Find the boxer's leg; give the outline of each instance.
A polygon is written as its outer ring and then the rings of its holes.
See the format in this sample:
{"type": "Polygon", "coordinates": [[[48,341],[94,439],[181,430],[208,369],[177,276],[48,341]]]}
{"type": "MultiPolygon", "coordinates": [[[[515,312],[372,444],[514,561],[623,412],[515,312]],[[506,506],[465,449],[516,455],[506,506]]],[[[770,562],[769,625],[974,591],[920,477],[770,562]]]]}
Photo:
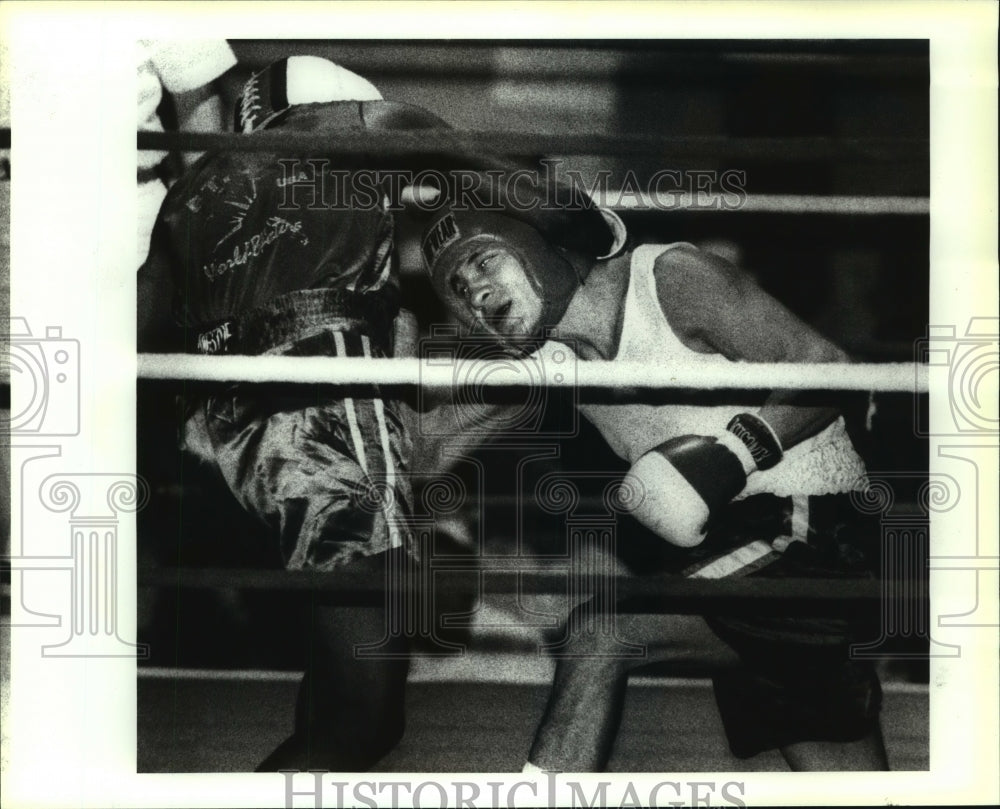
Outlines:
{"type": "MultiPolygon", "coordinates": [[[[358,656],[356,647],[378,643],[387,636],[388,614],[384,606],[339,606],[325,602],[317,593],[310,606],[306,671],[301,684],[297,703],[294,733],[260,764],[257,771],[275,771],[281,769],[324,769],[334,771],[364,771],[371,768],[397,744],[403,733],[405,684],[409,666],[407,641],[401,637],[391,637],[377,658],[358,656]]],[[[385,559],[384,554],[347,566],[346,570],[370,580],[373,588],[385,586],[385,559]]]]}
{"type": "MultiPolygon", "coordinates": [[[[309,405],[297,398],[265,403],[237,392],[209,402],[204,425],[210,452],[238,501],[269,525],[279,542],[281,558],[288,568],[327,571],[334,586],[339,572],[349,572],[375,594],[396,585],[389,576],[388,555],[404,556],[409,550],[392,544],[403,541],[388,503],[405,513],[409,503],[408,483],[392,425],[372,425],[374,406],[370,401],[338,400],[309,405]],[[372,496],[371,484],[386,481],[384,458],[394,453],[395,496],[385,503],[372,496]]],[[[259,770],[318,768],[345,771],[368,770],[396,744],[403,732],[407,642],[401,638],[391,639],[379,658],[361,658],[355,647],[383,642],[390,623],[384,604],[379,606],[343,606],[315,594],[307,620],[307,663],[297,706],[295,732],[259,766],[259,770]]]]}
{"type": "MultiPolygon", "coordinates": [[[[721,666],[736,664],[736,655],[719,640],[700,617],[625,612],[628,604],[622,604],[616,618],[616,638],[600,633],[583,632],[571,637],[569,646],[558,660],[548,703],[536,733],[526,769],[569,772],[599,772],[606,767],[622,717],[628,676],[632,670],[649,664],[667,661],[696,663],[700,665],[721,666]],[[642,657],[621,657],[618,641],[642,645],[646,651],[642,657]]],[[[585,603],[577,611],[589,609],[585,603]]]]}
{"type": "Polygon", "coordinates": [[[792,744],[781,748],[781,752],[792,771],[885,771],[889,769],[888,758],[880,726],[866,736],[856,741],[846,742],[811,741],[792,744]]]}

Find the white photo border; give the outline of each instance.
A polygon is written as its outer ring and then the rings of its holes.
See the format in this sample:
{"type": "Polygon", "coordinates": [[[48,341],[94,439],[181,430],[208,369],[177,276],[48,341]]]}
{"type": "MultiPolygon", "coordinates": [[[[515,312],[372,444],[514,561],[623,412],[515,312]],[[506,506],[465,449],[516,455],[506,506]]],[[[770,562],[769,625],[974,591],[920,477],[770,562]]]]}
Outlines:
{"type": "MultiPolygon", "coordinates": [[[[67,471],[135,471],[135,292],[134,279],[135,165],[135,41],[143,37],[310,38],[568,38],[905,38],[931,41],[931,323],[964,327],[972,317],[997,317],[997,4],[990,2],[901,2],[409,3],[11,3],[0,5],[0,34],[9,44],[13,134],[11,314],[26,318],[37,330],[56,325],[81,344],[80,434],[61,441],[61,462],[67,471]]],[[[12,633],[10,708],[2,803],[8,806],[286,806],[284,778],[276,774],[136,775],[136,662],[129,659],[52,659],[39,655],[52,630],[26,627],[12,633]]],[[[998,644],[996,627],[934,626],[936,640],[961,646],[961,658],[931,660],[931,769],[925,773],[672,773],[671,780],[745,781],[745,805],[986,804],[998,802],[998,644]]],[[[987,447],[979,472],[980,510],[957,509],[934,516],[935,555],[961,555],[960,537],[977,525],[983,558],[997,557],[995,447],[987,447]]],[[[956,571],[931,570],[935,614],[950,615],[969,607],[956,571]]],[[[122,580],[119,619],[122,638],[135,636],[135,581],[122,580]]],[[[134,521],[122,519],[119,570],[135,569],[134,521]]],[[[41,598],[56,612],[67,588],[59,573],[33,579],[32,586],[53,588],[41,598]]],[[[931,374],[932,421],[947,409],[948,381],[943,371],[931,374]]],[[[632,781],[641,796],[663,777],[657,774],[581,778],[583,783],[632,781]]],[[[438,780],[482,783],[526,781],[522,774],[448,774],[438,780]]],[[[979,613],[997,623],[997,588],[983,587],[979,613]]],[[[26,527],[51,520],[39,504],[13,517],[26,527]]],[[[538,804],[526,788],[512,798],[515,805],[538,804]]],[[[393,774],[394,779],[430,780],[431,775],[393,774]]],[[[932,445],[932,471],[940,461],[932,445]]]]}

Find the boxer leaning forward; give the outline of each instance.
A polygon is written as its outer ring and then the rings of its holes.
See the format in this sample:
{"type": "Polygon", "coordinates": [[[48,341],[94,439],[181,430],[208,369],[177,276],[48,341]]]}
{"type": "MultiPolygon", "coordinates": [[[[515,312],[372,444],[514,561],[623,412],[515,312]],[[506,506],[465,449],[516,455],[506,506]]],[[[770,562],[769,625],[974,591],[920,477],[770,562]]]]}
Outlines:
{"type": "MultiPolygon", "coordinates": [[[[466,205],[443,207],[424,228],[423,253],[433,286],[452,316],[466,327],[522,351],[537,351],[540,356],[572,347],[579,360],[635,361],[659,365],[758,362],[840,363],[849,358],[764,291],[739,269],[686,243],[627,247],[625,229],[614,215],[585,204],[562,210],[509,203],[499,211],[474,211],[466,205]]],[[[871,577],[879,529],[853,508],[849,493],[864,485],[866,470],[836,407],[804,405],[796,392],[772,391],[760,406],[674,404],[579,404],[581,410],[630,468],[626,479],[642,494],[632,516],[668,543],[666,570],[687,576],[715,578],[739,576],[768,577],[871,577]]],[[[886,769],[887,763],[879,722],[882,690],[872,665],[850,659],[849,646],[868,627],[851,617],[814,618],[791,602],[783,615],[705,615],[703,621],[737,658],[737,665],[720,668],[712,683],[732,753],[742,758],[779,748],[791,768],[805,770],[886,769]]],[[[635,666],[670,658],[683,644],[663,634],[676,624],[635,613],[618,604],[617,639],[647,645],[647,658],[608,657],[602,634],[582,632],[559,660],[548,704],[531,749],[526,771],[594,771],[606,766],[621,717],[628,671],[635,666]]]]}
{"type": "MultiPolygon", "coordinates": [[[[139,350],[253,355],[383,357],[406,352],[399,342],[399,298],[392,214],[384,198],[374,194],[369,205],[327,205],[293,189],[300,176],[280,161],[324,156],[319,154],[214,151],[206,154],[172,187],[160,211],[149,259],[139,275],[139,350]]],[[[404,564],[413,554],[406,525],[412,499],[407,471],[411,444],[400,403],[369,387],[353,399],[325,388],[282,386],[279,390],[236,384],[187,395],[182,444],[212,469],[243,508],[261,522],[274,541],[275,555],[288,569],[329,572],[332,589],[341,573],[376,594],[385,591],[389,566],[404,564]]],[[[387,632],[391,620],[384,605],[344,605],[316,592],[309,612],[307,666],[299,692],[293,733],[259,765],[259,770],[295,769],[366,770],[397,744],[404,728],[404,689],[408,668],[408,641],[387,632]],[[367,645],[378,653],[365,656],[358,649],[367,645]]],[[[361,77],[318,57],[292,56],[251,77],[238,102],[234,126],[251,138],[263,131],[328,134],[333,144],[337,132],[445,127],[440,119],[416,107],[383,100],[378,90],[361,77]]],[[[369,166],[361,159],[333,164],[344,171],[369,166]]]]}

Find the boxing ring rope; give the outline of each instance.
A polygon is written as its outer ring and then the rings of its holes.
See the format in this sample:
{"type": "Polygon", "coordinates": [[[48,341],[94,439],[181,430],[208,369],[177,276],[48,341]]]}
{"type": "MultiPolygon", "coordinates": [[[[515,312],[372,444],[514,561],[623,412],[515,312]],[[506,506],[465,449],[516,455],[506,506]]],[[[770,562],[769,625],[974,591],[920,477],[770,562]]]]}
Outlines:
{"type": "MultiPolygon", "coordinates": [[[[745,579],[691,579],[678,576],[635,576],[603,576],[603,585],[613,588],[619,601],[629,601],[631,607],[675,614],[701,614],[708,608],[734,610],[751,608],[773,613],[787,608],[788,599],[805,601],[819,614],[839,613],[855,605],[864,608],[883,597],[883,582],[863,579],[810,579],[788,578],[761,580],[745,579]]],[[[346,570],[331,573],[309,570],[223,569],[178,567],[174,568],[140,568],[139,586],[185,589],[217,589],[232,588],[292,593],[327,592],[346,603],[379,605],[385,600],[382,591],[372,589],[371,582],[346,570]]],[[[594,585],[594,577],[553,572],[546,566],[513,557],[475,558],[448,557],[435,559],[433,571],[486,573],[489,594],[555,593],[566,592],[584,592],[594,585]]],[[[435,592],[474,597],[484,595],[484,588],[477,578],[471,581],[449,580],[435,583],[435,592]]],[[[917,593],[912,591],[906,595],[907,600],[918,601],[917,593]]]]}
{"type": "Polygon", "coordinates": [[[406,385],[432,387],[454,387],[457,367],[461,367],[461,377],[476,387],[548,387],[590,389],[773,389],[858,391],[926,393],[929,389],[927,365],[905,363],[826,364],[768,363],[729,363],[724,365],[672,367],[633,362],[586,361],[573,363],[570,367],[526,360],[455,360],[442,364],[442,360],[397,358],[391,359],[263,356],[202,356],[183,354],[139,354],[137,367],[139,378],[159,380],[347,385],[406,385]]]}
{"type": "MultiPolygon", "coordinates": [[[[484,150],[496,155],[556,154],[567,155],[615,155],[632,154],[661,155],[665,162],[686,159],[705,159],[710,161],[776,159],[796,162],[829,159],[876,162],[927,159],[930,144],[922,139],[744,138],[716,137],[665,137],[640,134],[615,136],[595,134],[565,135],[465,132],[450,130],[425,130],[421,132],[389,131],[339,135],[336,143],[309,133],[256,132],[253,138],[231,133],[139,132],[138,148],[198,151],[223,148],[238,151],[308,152],[345,156],[378,153],[391,156],[445,154],[455,150],[468,155],[484,150]]],[[[596,203],[618,212],[671,211],[810,214],[814,215],[921,216],[930,214],[930,203],[927,197],[777,194],[743,194],[735,204],[714,194],[670,193],[652,194],[633,190],[597,189],[592,195],[596,203]]]]}
{"type": "Polygon", "coordinates": [[[137,140],[138,149],[204,151],[216,149],[349,156],[378,155],[395,157],[411,155],[446,154],[536,155],[540,154],[612,156],[638,155],[668,159],[693,158],[723,160],[751,160],[776,159],[784,163],[839,159],[855,161],[886,162],[926,161],[929,157],[929,140],[919,138],[884,138],[669,136],[639,134],[480,132],[445,129],[369,130],[339,133],[334,143],[329,135],[293,132],[261,131],[250,137],[236,133],[138,132],[137,140]]]}
{"type": "Polygon", "coordinates": [[[637,194],[630,190],[610,190],[592,194],[597,205],[619,212],[664,211],[743,213],[761,213],[799,215],[927,216],[930,212],[930,200],[925,197],[884,196],[835,196],[780,194],[746,194],[734,205],[719,194],[663,194],[658,197],[648,193],[637,194]]]}

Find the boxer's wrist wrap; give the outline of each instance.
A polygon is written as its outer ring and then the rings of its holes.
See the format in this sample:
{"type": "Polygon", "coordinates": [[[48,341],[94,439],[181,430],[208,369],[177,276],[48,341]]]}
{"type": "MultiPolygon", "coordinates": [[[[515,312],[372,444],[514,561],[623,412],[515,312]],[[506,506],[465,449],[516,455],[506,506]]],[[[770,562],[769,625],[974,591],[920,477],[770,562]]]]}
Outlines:
{"type": "Polygon", "coordinates": [[[749,452],[758,470],[764,470],[772,468],[780,462],[783,456],[783,451],[778,437],[768,423],[752,413],[743,413],[734,417],[727,426],[727,432],[736,436],[749,452]]]}

